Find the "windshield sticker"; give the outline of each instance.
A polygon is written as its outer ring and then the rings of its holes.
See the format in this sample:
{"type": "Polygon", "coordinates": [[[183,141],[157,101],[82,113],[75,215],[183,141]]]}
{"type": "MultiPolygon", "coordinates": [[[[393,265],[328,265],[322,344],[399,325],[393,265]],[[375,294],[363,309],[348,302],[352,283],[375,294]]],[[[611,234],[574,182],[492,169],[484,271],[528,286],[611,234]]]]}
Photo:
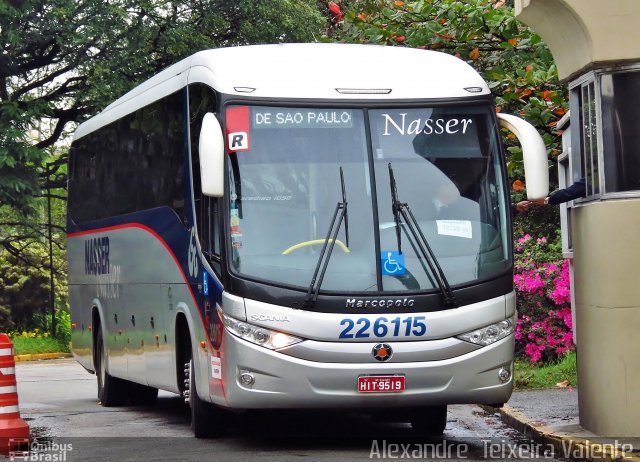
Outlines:
{"type": "Polygon", "coordinates": [[[265,128],[352,128],[352,111],[348,110],[327,110],[268,108],[253,108],[252,123],[252,128],[256,129],[265,128]]]}
{"type": "Polygon", "coordinates": [[[242,248],[241,234],[240,236],[236,235],[232,235],[231,237],[232,241],[232,248],[238,250],[242,248]]]}
{"type": "Polygon", "coordinates": [[[250,151],[249,106],[239,106],[237,107],[228,108],[226,112],[226,126],[228,146],[228,151],[233,152],[250,151]]]}
{"type": "Polygon", "coordinates": [[[380,115],[384,118],[384,129],[383,136],[388,136],[395,133],[402,135],[416,135],[420,134],[431,135],[447,135],[466,134],[468,128],[473,122],[471,118],[459,118],[455,117],[443,118],[433,118],[427,117],[426,119],[418,118],[407,120],[407,113],[399,113],[395,119],[391,114],[384,113],[380,115]]]}
{"type": "Polygon", "coordinates": [[[406,272],[404,254],[397,251],[381,251],[381,258],[382,274],[385,275],[393,275],[391,276],[404,275],[406,272]]]}
{"type": "Polygon", "coordinates": [[[458,237],[472,239],[472,225],[470,221],[464,220],[436,220],[438,234],[442,235],[458,237]]]}

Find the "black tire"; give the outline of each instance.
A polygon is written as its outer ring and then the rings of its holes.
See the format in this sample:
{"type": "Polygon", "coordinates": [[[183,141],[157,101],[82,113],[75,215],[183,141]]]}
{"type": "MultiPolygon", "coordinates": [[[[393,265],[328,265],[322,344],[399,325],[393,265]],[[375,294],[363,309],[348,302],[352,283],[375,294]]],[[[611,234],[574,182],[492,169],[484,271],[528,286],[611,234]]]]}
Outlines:
{"type": "Polygon", "coordinates": [[[98,398],[102,406],[107,407],[111,407],[124,405],[128,402],[130,387],[130,383],[124,380],[111,376],[106,369],[107,359],[106,349],[104,345],[102,330],[98,328],[96,343],[95,365],[96,371],[98,390],[98,398]]]}
{"type": "Polygon", "coordinates": [[[447,419],[447,405],[442,405],[440,406],[432,406],[420,408],[414,411],[411,417],[411,425],[413,429],[421,435],[438,436],[442,435],[446,427],[447,419]]]}
{"type": "Polygon", "coordinates": [[[134,383],[131,384],[130,403],[131,405],[152,406],[156,402],[158,395],[158,389],[156,388],[134,383]]]}
{"type": "Polygon", "coordinates": [[[194,363],[193,359],[190,359],[189,366],[189,404],[191,411],[191,428],[196,438],[214,438],[222,435],[222,411],[213,405],[201,400],[198,395],[196,385],[194,363]]]}

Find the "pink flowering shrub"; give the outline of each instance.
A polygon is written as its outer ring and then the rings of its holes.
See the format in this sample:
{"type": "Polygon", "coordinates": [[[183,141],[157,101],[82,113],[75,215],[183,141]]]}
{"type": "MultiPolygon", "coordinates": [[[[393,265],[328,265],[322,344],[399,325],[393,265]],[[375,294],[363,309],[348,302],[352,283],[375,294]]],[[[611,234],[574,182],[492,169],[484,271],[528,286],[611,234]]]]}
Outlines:
{"type": "Polygon", "coordinates": [[[536,239],[527,234],[515,241],[514,250],[515,254],[514,281],[517,296],[518,318],[515,335],[516,341],[516,353],[527,357],[531,363],[553,361],[574,348],[573,340],[570,301],[569,268],[568,260],[559,259],[559,251],[543,237],[536,239]]]}

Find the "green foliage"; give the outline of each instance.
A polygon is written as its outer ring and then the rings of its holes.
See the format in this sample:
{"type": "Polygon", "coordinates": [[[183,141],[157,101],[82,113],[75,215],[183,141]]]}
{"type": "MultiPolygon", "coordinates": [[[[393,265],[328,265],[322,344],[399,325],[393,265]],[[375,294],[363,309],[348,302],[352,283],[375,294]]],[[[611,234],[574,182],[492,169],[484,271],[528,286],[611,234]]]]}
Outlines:
{"type": "MultiPolygon", "coordinates": [[[[48,250],[46,243],[42,242],[37,245],[33,245],[26,251],[17,257],[6,251],[0,251],[0,331],[7,332],[15,329],[24,330],[35,328],[47,329],[47,325],[39,320],[49,311],[50,285],[48,250]]],[[[68,313],[68,290],[66,284],[66,263],[63,251],[58,249],[54,256],[54,279],[56,299],[55,307],[58,312],[58,325],[68,324],[64,312],[68,313]]]]}
{"type": "Polygon", "coordinates": [[[5,319],[3,324],[0,328],[5,332],[14,328],[24,328],[30,326],[35,312],[45,309],[48,296],[48,279],[44,273],[34,266],[27,266],[20,264],[17,258],[13,255],[9,255],[0,262],[0,308],[3,312],[7,309],[11,314],[10,319],[5,319]]]}
{"type": "Polygon", "coordinates": [[[39,330],[15,332],[10,334],[11,339],[14,349],[14,354],[18,355],[29,354],[52,353],[69,352],[69,343],[51,337],[47,332],[43,332],[39,330]]]}
{"type": "MultiPolygon", "coordinates": [[[[60,309],[56,309],[56,334],[55,338],[65,345],[71,341],[71,326],[70,315],[68,307],[60,309]]],[[[44,313],[40,312],[35,314],[33,318],[33,324],[35,328],[42,332],[52,332],[52,317],[50,312],[44,313]]]]}
{"type": "MultiPolygon", "coordinates": [[[[15,329],[26,330],[43,326],[37,323],[38,316],[50,310],[50,273],[48,231],[47,219],[48,213],[46,198],[36,198],[31,201],[35,214],[25,217],[7,205],[0,207],[0,331],[9,331],[15,329]]],[[[68,311],[68,292],[66,278],[66,253],[64,228],[66,209],[66,202],[57,197],[64,197],[64,189],[53,189],[51,202],[53,263],[54,269],[55,305],[57,310],[68,311]]]]}
{"type": "MultiPolygon", "coordinates": [[[[513,223],[513,230],[514,236],[523,236],[528,233],[535,238],[545,237],[548,236],[552,239],[555,245],[560,246],[559,254],[561,255],[559,208],[557,205],[548,205],[544,206],[530,206],[528,213],[519,214],[515,219],[513,223]]],[[[516,202],[525,196],[516,193],[516,197],[512,199],[516,202]]]]}
{"type": "Polygon", "coordinates": [[[515,364],[514,385],[517,390],[528,389],[536,389],[562,387],[577,387],[577,357],[575,351],[570,351],[554,362],[550,364],[532,364],[525,359],[517,360],[515,364]]]}

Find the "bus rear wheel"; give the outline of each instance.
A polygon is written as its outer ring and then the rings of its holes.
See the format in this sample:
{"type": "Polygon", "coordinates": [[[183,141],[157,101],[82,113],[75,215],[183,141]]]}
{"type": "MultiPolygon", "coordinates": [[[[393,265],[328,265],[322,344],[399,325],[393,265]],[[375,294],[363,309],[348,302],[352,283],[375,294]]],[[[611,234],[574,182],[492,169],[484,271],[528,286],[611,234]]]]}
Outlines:
{"type": "Polygon", "coordinates": [[[187,384],[188,402],[191,412],[191,428],[196,438],[214,438],[222,435],[222,411],[215,406],[200,399],[197,390],[195,376],[194,362],[191,358],[189,363],[185,364],[185,375],[188,375],[187,384]]]}
{"type": "Polygon", "coordinates": [[[442,435],[446,427],[447,419],[447,405],[442,405],[440,406],[432,406],[419,408],[413,411],[410,422],[413,430],[423,435],[436,436],[442,435]]]}
{"type": "Polygon", "coordinates": [[[127,381],[111,376],[107,371],[107,354],[103,338],[102,330],[98,329],[96,341],[96,346],[97,354],[95,355],[96,361],[96,370],[98,389],[98,397],[102,406],[109,407],[125,405],[128,399],[130,385],[127,381]]]}

